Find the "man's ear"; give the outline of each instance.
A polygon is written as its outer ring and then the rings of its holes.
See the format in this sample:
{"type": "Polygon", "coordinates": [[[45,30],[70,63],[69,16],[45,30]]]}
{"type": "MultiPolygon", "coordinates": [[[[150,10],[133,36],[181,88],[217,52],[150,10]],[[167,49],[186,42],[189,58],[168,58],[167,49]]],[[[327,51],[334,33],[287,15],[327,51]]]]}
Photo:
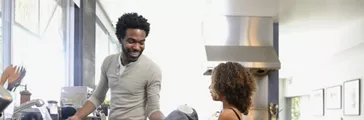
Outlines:
{"type": "Polygon", "coordinates": [[[123,45],[125,43],[125,39],[123,38],[122,38],[118,40],[119,42],[119,44],[123,45]]]}
{"type": "Polygon", "coordinates": [[[117,40],[119,41],[119,44],[123,44],[122,41],[122,39],[117,40]]]}

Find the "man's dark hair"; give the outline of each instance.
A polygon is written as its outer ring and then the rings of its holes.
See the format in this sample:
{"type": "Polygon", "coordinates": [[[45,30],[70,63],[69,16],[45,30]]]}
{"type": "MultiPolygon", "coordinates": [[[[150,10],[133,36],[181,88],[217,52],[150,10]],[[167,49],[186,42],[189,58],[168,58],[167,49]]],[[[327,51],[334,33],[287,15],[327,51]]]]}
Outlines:
{"type": "Polygon", "coordinates": [[[117,23],[116,26],[116,35],[119,41],[120,40],[124,38],[125,38],[127,28],[128,29],[140,29],[145,31],[146,32],[146,36],[148,36],[150,29],[150,24],[147,19],[142,16],[143,15],[139,15],[136,13],[125,13],[119,18],[117,23]]]}

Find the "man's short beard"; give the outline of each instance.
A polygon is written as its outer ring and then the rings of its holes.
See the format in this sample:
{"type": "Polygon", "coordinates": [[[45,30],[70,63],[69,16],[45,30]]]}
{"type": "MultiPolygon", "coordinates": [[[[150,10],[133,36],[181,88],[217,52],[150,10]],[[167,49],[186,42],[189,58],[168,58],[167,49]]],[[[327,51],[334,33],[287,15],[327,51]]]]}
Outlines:
{"type": "Polygon", "coordinates": [[[132,57],[129,55],[130,51],[126,48],[125,43],[123,44],[121,44],[122,51],[124,56],[123,57],[125,58],[122,58],[126,60],[124,61],[128,63],[137,61],[141,54],[142,54],[143,50],[141,52],[140,50],[140,55],[137,57],[132,57]]]}

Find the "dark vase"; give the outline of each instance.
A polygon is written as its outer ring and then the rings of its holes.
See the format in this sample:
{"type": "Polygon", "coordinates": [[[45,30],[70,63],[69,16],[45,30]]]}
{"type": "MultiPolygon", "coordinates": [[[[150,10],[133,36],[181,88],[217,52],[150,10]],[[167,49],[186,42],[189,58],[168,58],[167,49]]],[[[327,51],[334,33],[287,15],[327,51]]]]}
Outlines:
{"type": "Polygon", "coordinates": [[[107,105],[103,106],[102,105],[102,110],[106,117],[107,115],[108,117],[108,112],[109,106],[107,105]]]}

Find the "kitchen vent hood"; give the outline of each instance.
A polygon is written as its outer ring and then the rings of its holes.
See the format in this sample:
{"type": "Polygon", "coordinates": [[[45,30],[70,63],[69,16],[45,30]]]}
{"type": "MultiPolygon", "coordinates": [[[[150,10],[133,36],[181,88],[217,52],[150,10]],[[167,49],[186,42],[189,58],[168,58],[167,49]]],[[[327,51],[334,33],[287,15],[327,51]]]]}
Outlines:
{"type": "Polygon", "coordinates": [[[219,16],[217,17],[210,17],[203,21],[203,36],[205,40],[205,46],[207,61],[207,70],[203,75],[211,75],[212,69],[220,63],[229,61],[233,62],[237,62],[252,70],[254,73],[263,75],[272,70],[276,70],[280,69],[280,62],[276,51],[273,46],[273,17],[262,17],[240,16],[219,16]]]}

